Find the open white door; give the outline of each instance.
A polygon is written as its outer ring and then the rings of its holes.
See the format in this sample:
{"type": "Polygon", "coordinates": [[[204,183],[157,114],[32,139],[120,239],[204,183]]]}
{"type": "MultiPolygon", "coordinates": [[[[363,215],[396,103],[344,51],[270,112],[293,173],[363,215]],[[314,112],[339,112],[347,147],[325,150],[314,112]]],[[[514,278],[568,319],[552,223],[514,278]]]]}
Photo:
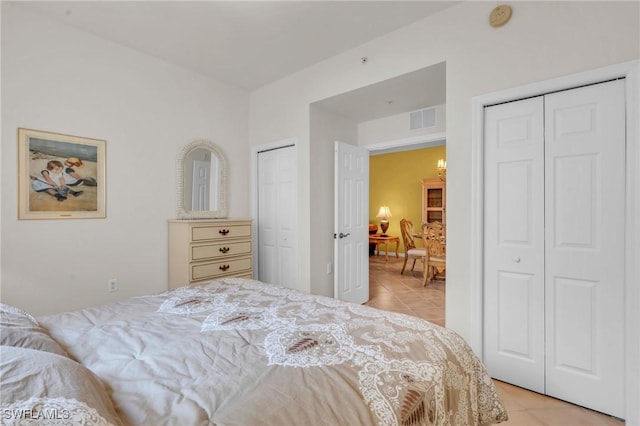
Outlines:
{"type": "Polygon", "coordinates": [[[367,149],[335,141],[335,194],[334,237],[335,241],[334,252],[335,271],[334,276],[334,297],[343,300],[356,303],[366,303],[369,298],[368,239],[369,171],[369,153],[367,149]]]}

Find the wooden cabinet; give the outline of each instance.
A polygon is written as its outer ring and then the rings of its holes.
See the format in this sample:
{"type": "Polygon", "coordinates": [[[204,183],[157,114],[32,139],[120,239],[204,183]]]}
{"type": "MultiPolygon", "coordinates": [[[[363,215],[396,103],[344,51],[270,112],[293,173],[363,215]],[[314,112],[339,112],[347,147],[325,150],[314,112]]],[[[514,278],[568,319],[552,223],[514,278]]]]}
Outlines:
{"type": "Polygon", "coordinates": [[[446,226],[446,181],[439,179],[422,179],[422,223],[439,222],[446,226]]]}
{"type": "Polygon", "coordinates": [[[253,274],[252,245],[252,225],[251,220],[226,220],[169,220],[169,287],[174,288],[224,277],[242,277],[251,278],[253,274]]]}

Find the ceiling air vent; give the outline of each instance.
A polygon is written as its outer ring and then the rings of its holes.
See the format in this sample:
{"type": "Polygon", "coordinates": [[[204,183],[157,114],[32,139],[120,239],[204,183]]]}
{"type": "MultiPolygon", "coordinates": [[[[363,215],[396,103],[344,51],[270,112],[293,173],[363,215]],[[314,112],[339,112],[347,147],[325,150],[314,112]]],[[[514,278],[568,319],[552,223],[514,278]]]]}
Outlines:
{"type": "Polygon", "coordinates": [[[422,129],[431,128],[436,126],[436,107],[431,107],[420,110],[411,112],[410,115],[410,130],[415,130],[422,129]]]}

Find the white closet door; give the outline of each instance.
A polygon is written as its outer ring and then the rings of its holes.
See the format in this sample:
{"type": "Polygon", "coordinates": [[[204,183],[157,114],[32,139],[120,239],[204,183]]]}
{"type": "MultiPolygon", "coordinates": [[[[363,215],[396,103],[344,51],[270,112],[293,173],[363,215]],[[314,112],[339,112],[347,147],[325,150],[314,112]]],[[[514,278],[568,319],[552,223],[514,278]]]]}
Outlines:
{"type": "Polygon", "coordinates": [[[624,416],[624,265],[625,132],[624,81],[620,80],[547,95],[545,99],[545,111],[546,277],[546,394],[620,417],[624,416]]]}
{"type": "Polygon", "coordinates": [[[490,107],[485,110],[485,205],[484,330],[484,361],[492,377],[539,392],[544,393],[544,183],[543,97],[529,99],[490,107]]]}
{"type": "Polygon", "coordinates": [[[258,278],[264,282],[281,285],[291,288],[296,288],[297,272],[297,241],[296,226],[297,220],[296,193],[297,189],[295,147],[291,146],[258,153],[258,278]]]}

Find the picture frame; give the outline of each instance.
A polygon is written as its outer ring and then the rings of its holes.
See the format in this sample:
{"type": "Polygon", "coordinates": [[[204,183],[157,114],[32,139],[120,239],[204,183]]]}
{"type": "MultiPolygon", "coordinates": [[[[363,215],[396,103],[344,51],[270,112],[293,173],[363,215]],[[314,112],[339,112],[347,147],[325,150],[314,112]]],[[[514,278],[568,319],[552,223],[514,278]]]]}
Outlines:
{"type": "Polygon", "coordinates": [[[106,218],[106,141],[97,139],[23,128],[18,128],[18,219],[61,219],[106,218]]]}

